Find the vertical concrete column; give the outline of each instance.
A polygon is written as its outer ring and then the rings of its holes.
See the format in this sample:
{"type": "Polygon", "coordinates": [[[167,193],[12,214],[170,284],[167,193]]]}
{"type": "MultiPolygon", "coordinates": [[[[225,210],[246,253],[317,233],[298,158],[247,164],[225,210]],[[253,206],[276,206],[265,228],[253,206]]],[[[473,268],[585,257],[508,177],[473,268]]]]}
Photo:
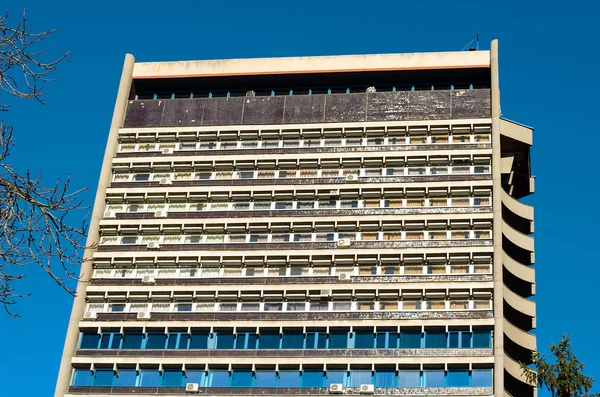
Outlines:
{"type": "Polygon", "coordinates": [[[490,49],[491,85],[492,140],[492,156],[493,202],[493,245],[494,249],[493,264],[494,290],[494,303],[493,307],[494,317],[494,396],[504,396],[504,343],[503,314],[503,298],[502,227],[502,197],[501,174],[501,145],[500,98],[498,52],[498,40],[492,40],[490,49]]]}
{"type": "Polygon", "coordinates": [[[93,271],[92,259],[94,251],[93,246],[99,242],[99,224],[104,211],[106,195],[106,190],[110,184],[112,172],[112,161],[118,146],[118,130],[123,126],[129,93],[131,88],[135,58],[130,54],[126,54],[108,138],[89,228],[83,262],[81,266],[80,277],[76,290],[76,294],[70,318],[55,390],[54,397],[63,397],[67,391],[71,380],[71,360],[75,353],[79,337],[79,323],[83,316],[86,304],[85,300],[87,283],[90,279],[93,271]]]}

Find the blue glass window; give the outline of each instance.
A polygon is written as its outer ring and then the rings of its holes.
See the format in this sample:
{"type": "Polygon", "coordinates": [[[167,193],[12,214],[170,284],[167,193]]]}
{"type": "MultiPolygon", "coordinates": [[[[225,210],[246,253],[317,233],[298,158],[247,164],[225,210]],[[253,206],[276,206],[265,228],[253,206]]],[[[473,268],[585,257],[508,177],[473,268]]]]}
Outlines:
{"type": "Polygon", "coordinates": [[[102,334],[100,345],[100,348],[105,349],[119,349],[120,347],[122,336],[120,333],[114,332],[108,332],[102,334]]]}
{"type": "Polygon", "coordinates": [[[83,349],[94,349],[98,348],[98,346],[100,339],[100,335],[96,332],[83,332],[81,336],[80,348],[83,349]]]}
{"type": "Polygon", "coordinates": [[[208,341],[209,335],[208,333],[198,332],[193,332],[191,335],[189,346],[190,349],[207,349],[208,347],[208,341]]]}
{"type": "Polygon", "coordinates": [[[421,333],[417,331],[402,331],[400,335],[400,348],[421,348],[421,333]]]}
{"type": "Polygon", "coordinates": [[[447,387],[469,387],[469,371],[465,369],[466,370],[449,370],[446,377],[447,387]]]}
{"type": "Polygon", "coordinates": [[[235,336],[232,333],[228,332],[217,332],[216,335],[216,348],[219,349],[233,349],[234,347],[235,336]]]}
{"type": "Polygon", "coordinates": [[[166,343],[167,335],[163,333],[148,333],[147,338],[145,349],[164,349],[166,343]]]}
{"type": "Polygon", "coordinates": [[[463,331],[461,334],[461,347],[464,348],[470,348],[471,346],[471,333],[466,331],[463,331]]]}
{"type": "Polygon", "coordinates": [[[93,374],[90,370],[77,369],[75,369],[72,382],[72,386],[92,386],[93,374]]]}
{"type": "Polygon", "coordinates": [[[374,336],[373,331],[365,331],[361,330],[356,332],[355,335],[354,347],[357,348],[368,349],[372,349],[374,346],[374,336]]]}
{"type": "Polygon", "coordinates": [[[445,387],[445,375],[444,370],[424,370],[424,386],[428,388],[445,387]]]}
{"type": "Polygon", "coordinates": [[[225,370],[209,370],[209,387],[228,387],[229,385],[230,375],[229,371],[225,370]]]}
{"type": "Polygon", "coordinates": [[[173,332],[168,335],[167,349],[188,349],[188,342],[190,338],[189,334],[185,333],[181,333],[173,332]]]}
{"type": "Polygon", "coordinates": [[[492,374],[492,369],[472,369],[471,386],[474,387],[493,387],[492,374]]]}
{"type": "Polygon", "coordinates": [[[397,382],[396,371],[392,369],[379,369],[375,371],[375,379],[374,386],[380,388],[392,388],[397,387],[397,382]]]}
{"type": "Polygon", "coordinates": [[[111,369],[96,369],[95,373],[94,382],[94,386],[112,386],[114,377],[114,371],[111,369]]]}
{"type": "Polygon", "coordinates": [[[236,349],[256,349],[257,345],[258,336],[256,333],[244,332],[239,332],[236,337],[236,349]]]}
{"type": "Polygon", "coordinates": [[[338,349],[343,349],[347,348],[348,344],[348,332],[339,330],[331,330],[329,337],[329,348],[338,349]]]}
{"type": "Polygon", "coordinates": [[[324,387],[324,383],[325,379],[324,373],[322,370],[313,370],[304,370],[302,378],[302,388],[317,388],[324,387]]]}
{"type": "Polygon", "coordinates": [[[350,370],[350,387],[359,387],[363,384],[373,384],[372,370],[350,370]]]}
{"type": "Polygon", "coordinates": [[[188,369],[187,368],[186,373],[185,383],[196,383],[201,387],[205,386],[206,373],[204,370],[196,369],[188,369]]]}
{"type": "Polygon", "coordinates": [[[161,378],[161,373],[156,369],[140,369],[140,375],[139,386],[144,387],[159,387],[161,378]]]}
{"type": "Polygon", "coordinates": [[[279,376],[278,387],[289,388],[293,388],[300,387],[300,372],[297,370],[279,370],[279,376]]]}
{"type": "Polygon", "coordinates": [[[232,371],[231,383],[231,387],[243,387],[248,388],[253,386],[253,374],[251,370],[240,369],[240,370],[236,369],[232,371]]]}
{"type": "Polygon", "coordinates": [[[124,304],[112,304],[111,307],[111,311],[114,312],[123,312],[125,309],[126,305],[124,304]]]}
{"type": "Polygon", "coordinates": [[[442,331],[427,331],[425,334],[425,348],[446,348],[447,346],[446,337],[446,333],[442,331]]]}
{"type": "Polygon", "coordinates": [[[491,346],[491,331],[489,330],[476,330],[474,331],[473,332],[473,339],[472,337],[473,348],[490,348],[491,346]]]}
{"type": "Polygon", "coordinates": [[[277,373],[273,370],[258,370],[255,372],[254,387],[277,387],[277,373]]]}
{"type": "Polygon", "coordinates": [[[403,388],[412,388],[421,386],[421,379],[419,370],[400,370],[398,376],[398,387],[403,388]]]}
{"type": "Polygon", "coordinates": [[[259,337],[259,349],[280,349],[280,334],[273,332],[267,332],[265,333],[261,333],[259,337]]]}
{"type": "Polygon", "coordinates": [[[122,345],[122,349],[141,349],[144,337],[144,335],[140,333],[126,333],[123,338],[122,345]]]}
{"type": "Polygon", "coordinates": [[[452,348],[459,348],[460,346],[459,342],[460,340],[460,332],[456,331],[454,331],[449,333],[449,347],[452,348]]]}
{"type": "Polygon", "coordinates": [[[376,348],[389,348],[393,349],[398,347],[398,332],[378,332],[376,335],[376,348]]]}
{"type": "Polygon", "coordinates": [[[292,333],[284,332],[282,340],[282,349],[302,349],[304,345],[304,334],[300,333],[292,333]]]}
{"type": "Polygon", "coordinates": [[[327,334],[324,332],[308,332],[306,338],[306,349],[325,349],[327,346],[327,334]]]}
{"type": "Polygon", "coordinates": [[[183,372],[180,370],[169,369],[165,369],[163,375],[162,383],[161,386],[166,387],[179,387],[183,386],[183,382],[184,376],[183,372]]]}
{"type": "Polygon", "coordinates": [[[116,377],[114,382],[114,386],[135,386],[137,377],[137,371],[133,369],[122,369],[117,371],[116,377]]]}
{"type": "Polygon", "coordinates": [[[327,375],[326,384],[327,387],[331,385],[332,384],[341,384],[345,386],[346,385],[347,375],[347,371],[345,370],[328,370],[326,374],[327,375]]]}

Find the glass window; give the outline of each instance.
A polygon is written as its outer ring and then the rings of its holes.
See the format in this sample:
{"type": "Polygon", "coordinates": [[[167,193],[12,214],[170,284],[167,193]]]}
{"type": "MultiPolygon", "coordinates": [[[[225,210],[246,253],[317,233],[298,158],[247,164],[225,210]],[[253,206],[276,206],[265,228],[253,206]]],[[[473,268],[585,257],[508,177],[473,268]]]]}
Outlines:
{"type": "Polygon", "coordinates": [[[350,370],[350,387],[359,387],[363,384],[373,384],[372,374],[371,370],[350,370]]]}
{"type": "Polygon", "coordinates": [[[302,349],[304,345],[304,335],[301,333],[296,333],[284,332],[283,336],[282,345],[282,349],[302,349]]]}
{"type": "Polygon", "coordinates": [[[140,333],[125,333],[122,344],[122,349],[141,349],[144,338],[144,334],[140,333]]]}
{"type": "Polygon", "coordinates": [[[158,369],[140,369],[140,377],[139,386],[146,387],[157,387],[160,385],[160,381],[161,375],[158,369]]]}
{"type": "Polygon", "coordinates": [[[420,370],[400,370],[398,376],[398,387],[402,388],[421,387],[420,374],[420,370]]]}
{"type": "Polygon", "coordinates": [[[167,387],[179,387],[183,386],[183,382],[184,376],[183,372],[181,370],[165,369],[163,375],[162,386],[167,387]]]}
{"type": "Polygon", "coordinates": [[[179,333],[175,332],[170,334],[169,332],[167,345],[167,349],[187,349],[188,345],[188,342],[190,338],[187,333],[179,333]]]}
{"type": "Polygon", "coordinates": [[[137,371],[133,369],[122,369],[117,371],[116,376],[114,382],[114,386],[136,386],[137,371]]]}
{"type": "Polygon", "coordinates": [[[148,333],[147,338],[145,349],[164,349],[167,337],[167,335],[163,333],[148,333]]]}
{"type": "Polygon", "coordinates": [[[235,369],[232,373],[231,383],[231,387],[244,387],[248,388],[253,386],[253,374],[251,370],[239,369],[241,370],[235,369]]]}
{"type": "Polygon", "coordinates": [[[348,332],[339,330],[331,330],[329,337],[329,348],[338,349],[344,349],[348,347],[348,332]]]}
{"type": "Polygon", "coordinates": [[[192,310],[192,304],[190,303],[178,303],[176,309],[176,311],[181,312],[191,312],[192,310]]]}
{"type": "Polygon", "coordinates": [[[325,349],[327,346],[327,334],[324,332],[308,332],[306,339],[306,349],[325,349]]]}
{"type": "Polygon", "coordinates": [[[185,383],[196,383],[201,387],[203,387],[205,383],[206,376],[206,372],[204,370],[194,369],[186,369],[185,378],[185,383]]]}
{"type": "Polygon", "coordinates": [[[100,348],[109,349],[119,349],[120,347],[122,336],[120,333],[112,332],[108,332],[110,333],[103,333],[101,339],[100,348]]]}
{"type": "Polygon", "coordinates": [[[278,387],[289,388],[300,387],[300,381],[301,379],[299,370],[279,370],[279,376],[278,387]]]}
{"type": "Polygon", "coordinates": [[[93,374],[90,370],[79,369],[75,369],[73,376],[72,385],[73,386],[92,386],[93,374]]]}
{"type": "Polygon", "coordinates": [[[374,346],[374,335],[372,330],[363,330],[355,332],[355,336],[354,347],[362,349],[372,349],[374,346]]]}
{"type": "Polygon", "coordinates": [[[346,384],[347,375],[347,371],[345,370],[328,370],[326,374],[327,378],[326,379],[326,386],[328,387],[332,384],[341,384],[345,386],[346,384]]]}
{"type": "Polygon", "coordinates": [[[469,387],[469,371],[465,369],[466,370],[449,370],[447,374],[446,383],[447,381],[447,387],[469,387]]]}
{"type": "Polygon", "coordinates": [[[126,305],[124,304],[112,304],[111,307],[111,311],[114,312],[123,312],[125,309],[126,305]]]}
{"type": "Polygon", "coordinates": [[[400,334],[400,348],[421,348],[421,333],[417,331],[402,331],[400,334]]]}
{"type": "Polygon", "coordinates": [[[456,331],[452,331],[450,332],[449,333],[449,347],[452,348],[459,348],[460,332],[456,331]]]}
{"type": "Polygon", "coordinates": [[[324,372],[321,370],[304,370],[302,378],[302,388],[317,388],[324,387],[324,383],[325,379],[324,372]]]}
{"type": "Polygon", "coordinates": [[[376,335],[376,348],[387,348],[394,349],[398,347],[398,334],[395,332],[378,332],[376,335]]]}
{"type": "Polygon", "coordinates": [[[428,388],[443,387],[445,386],[445,375],[444,370],[424,370],[424,386],[428,388]]]}
{"type": "Polygon", "coordinates": [[[467,331],[463,331],[462,333],[461,331],[461,347],[464,348],[470,348],[471,346],[471,333],[467,331]]]}
{"type": "Polygon", "coordinates": [[[228,387],[229,385],[230,373],[226,370],[209,370],[209,387],[228,387]]]}
{"type": "Polygon", "coordinates": [[[277,373],[273,370],[258,370],[255,372],[254,387],[277,387],[277,373]]]}
{"type": "Polygon", "coordinates": [[[114,371],[111,369],[96,369],[95,373],[94,382],[94,386],[112,386],[114,377],[114,371]]]}
{"type": "Polygon", "coordinates": [[[239,332],[236,337],[236,349],[256,349],[257,345],[258,335],[255,333],[243,332],[239,332]]]}
{"type": "Polygon", "coordinates": [[[374,385],[378,388],[392,388],[397,387],[396,384],[397,382],[396,371],[392,369],[380,369],[375,371],[375,381],[374,385]]]}
{"type": "Polygon", "coordinates": [[[216,335],[216,348],[219,349],[233,349],[234,347],[235,336],[231,333],[227,332],[217,332],[216,335]]]}
{"type": "Polygon", "coordinates": [[[492,387],[492,369],[472,369],[471,386],[473,387],[492,387]]]}
{"type": "Polygon", "coordinates": [[[83,332],[81,336],[80,348],[83,349],[94,349],[98,348],[98,346],[100,339],[100,335],[96,332],[83,332]]]}
{"type": "Polygon", "coordinates": [[[272,333],[268,332],[266,333],[261,333],[259,337],[259,349],[280,349],[280,333],[272,333]]]}
{"type": "Polygon", "coordinates": [[[443,331],[426,331],[425,336],[425,348],[446,348],[446,333],[443,331]]]}
{"type": "Polygon", "coordinates": [[[491,330],[474,330],[472,340],[473,344],[473,348],[490,348],[491,346],[491,330]]]}
{"type": "Polygon", "coordinates": [[[208,342],[209,334],[205,332],[192,332],[190,341],[189,346],[190,349],[207,349],[208,347],[208,342]]]}

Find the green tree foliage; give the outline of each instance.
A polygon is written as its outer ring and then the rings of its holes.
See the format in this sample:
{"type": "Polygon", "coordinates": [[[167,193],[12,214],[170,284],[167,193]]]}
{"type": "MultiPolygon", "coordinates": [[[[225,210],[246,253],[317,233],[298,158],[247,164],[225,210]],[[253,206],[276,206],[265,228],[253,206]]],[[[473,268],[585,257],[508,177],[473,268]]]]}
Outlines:
{"type": "Polygon", "coordinates": [[[551,392],[553,397],[599,397],[600,394],[591,394],[590,391],[593,386],[594,379],[583,374],[584,364],[577,359],[572,351],[572,345],[569,335],[563,333],[561,343],[550,345],[551,357],[554,362],[553,364],[545,357],[538,352],[532,353],[532,369],[521,362],[521,368],[524,375],[530,383],[537,383],[539,387],[547,389],[551,392]]]}

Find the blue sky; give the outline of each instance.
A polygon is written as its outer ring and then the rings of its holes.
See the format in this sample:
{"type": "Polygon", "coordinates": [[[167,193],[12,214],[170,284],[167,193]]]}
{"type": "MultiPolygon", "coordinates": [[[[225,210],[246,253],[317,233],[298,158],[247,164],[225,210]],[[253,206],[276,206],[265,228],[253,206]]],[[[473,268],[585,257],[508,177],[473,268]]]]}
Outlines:
{"type": "MultiPolygon", "coordinates": [[[[43,171],[48,183],[71,172],[73,187],[91,186],[83,198],[92,205],[124,56],[128,51],[141,61],[462,50],[478,30],[482,49],[488,49],[490,40],[499,38],[502,110],[505,117],[534,127],[533,174],[537,176],[536,194],[528,200],[536,206],[536,251],[538,322],[538,346],[543,353],[551,342],[559,342],[561,333],[571,333],[576,354],[586,365],[586,373],[600,381],[600,346],[593,330],[599,261],[593,255],[596,215],[592,205],[597,199],[595,170],[599,140],[596,121],[599,88],[597,43],[600,8],[597,2],[500,1],[497,6],[484,1],[372,2],[336,1],[270,2],[264,1],[192,2],[124,1],[86,2],[5,0],[0,7],[9,9],[15,17],[26,7],[32,28],[60,28],[47,45],[53,55],[69,49],[74,53],[55,75],[56,81],[47,86],[46,106],[31,101],[16,103],[11,111],[0,116],[16,127],[17,143],[12,159],[15,165],[43,171]]],[[[0,362],[3,396],[52,396],[73,298],[54,286],[49,278],[33,269],[23,284],[33,295],[19,303],[20,320],[0,314],[0,330],[3,358],[0,362]],[[35,393],[27,391],[26,385],[35,385],[35,393]]]]}

